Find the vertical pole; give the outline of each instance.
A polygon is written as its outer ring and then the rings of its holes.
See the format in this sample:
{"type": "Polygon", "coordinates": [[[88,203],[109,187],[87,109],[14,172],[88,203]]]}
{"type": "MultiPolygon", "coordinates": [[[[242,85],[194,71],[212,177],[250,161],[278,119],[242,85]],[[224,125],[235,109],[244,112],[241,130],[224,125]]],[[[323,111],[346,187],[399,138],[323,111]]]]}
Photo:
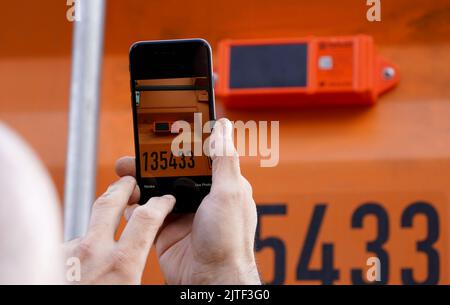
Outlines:
{"type": "Polygon", "coordinates": [[[64,227],[65,241],[84,235],[88,225],[91,207],[95,195],[96,181],[96,165],[98,122],[100,78],[101,74],[103,45],[105,0],[78,0],[79,4],[76,8],[81,11],[74,13],[79,15],[79,21],[74,22],[74,30],[72,56],[72,67],[68,135],[68,144],[66,164],[65,185],[64,216],[65,223],[64,227]]]}

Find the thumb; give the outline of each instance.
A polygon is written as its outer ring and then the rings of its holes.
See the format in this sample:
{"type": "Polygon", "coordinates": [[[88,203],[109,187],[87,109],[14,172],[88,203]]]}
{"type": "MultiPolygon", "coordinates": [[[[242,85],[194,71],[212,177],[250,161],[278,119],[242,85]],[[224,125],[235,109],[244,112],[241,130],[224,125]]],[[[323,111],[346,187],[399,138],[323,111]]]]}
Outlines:
{"type": "Polygon", "coordinates": [[[210,153],[213,163],[212,168],[213,182],[218,179],[229,178],[234,178],[240,176],[239,156],[234,145],[233,138],[233,125],[228,119],[222,118],[215,123],[213,132],[210,141],[210,153]]]}

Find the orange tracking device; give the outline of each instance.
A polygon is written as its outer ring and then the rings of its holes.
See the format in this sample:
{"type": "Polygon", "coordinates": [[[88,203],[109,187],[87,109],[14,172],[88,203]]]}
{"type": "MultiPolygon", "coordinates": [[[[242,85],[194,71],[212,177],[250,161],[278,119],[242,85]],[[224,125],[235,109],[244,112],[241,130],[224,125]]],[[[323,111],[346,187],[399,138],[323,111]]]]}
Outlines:
{"type": "Polygon", "coordinates": [[[219,47],[216,91],[217,95],[228,107],[249,109],[270,107],[275,108],[292,107],[312,105],[373,105],[379,96],[396,85],[399,80],[398,68],[378,55],[375,50],[373,39],[366,35],[358,35],[346,37],[312,37],[300,39],[252,40],[230,40],[222,41],[219,47]]]}

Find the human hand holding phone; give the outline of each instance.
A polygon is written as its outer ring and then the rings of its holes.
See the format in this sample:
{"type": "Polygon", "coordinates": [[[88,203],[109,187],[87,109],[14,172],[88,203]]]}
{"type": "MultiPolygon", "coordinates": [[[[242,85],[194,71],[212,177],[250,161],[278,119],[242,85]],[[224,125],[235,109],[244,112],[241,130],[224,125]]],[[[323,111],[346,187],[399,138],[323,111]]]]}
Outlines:
{"type": "Polygon", "coordinates": [[[140,194],[134,177],[124,176],[109,187],[107,191],[97,199],[93,205],[89,228],[85,236],[70,241],[64,244],[63,248],[66,258],[78,258],[80,262],[81,272],[78,284],[140,284],[148,253],[156,235],[166,216],[170,213],[174,206],[175,200],[174,196],[153,197],[145,204],[135,209],[132,216],[128,217],[128,222],[118,241],[114,237],[125,208],[129,205],[139,201],[140,194]]]}
{"type": "MultiPolygon", "coordinates": [[[[222,119],[216,122],[211,138],[211,145],[220,141],[229,153],[224,156],[211,155],[213,162],[212,171],[212,185],[210,193],[204,198],[195,214],[171,214],[166,220],[156,240],[156,248],[161,269],[168,284],[261,284],[254,256],[254,242],[257,220],[256,206],[252,196],[252,190],[250,184],[241,174],[239,164],[239,158],[232,140],[232,125],[228,120],[222,119]]],[[[118,160],[116,164],[116,171],[119,176],[135,176],[135,160],[131,157],[125,157],[118,160]]],[[[136,203],[128,208],[127,217],[132,217],[139,207],[136,203]]]]}

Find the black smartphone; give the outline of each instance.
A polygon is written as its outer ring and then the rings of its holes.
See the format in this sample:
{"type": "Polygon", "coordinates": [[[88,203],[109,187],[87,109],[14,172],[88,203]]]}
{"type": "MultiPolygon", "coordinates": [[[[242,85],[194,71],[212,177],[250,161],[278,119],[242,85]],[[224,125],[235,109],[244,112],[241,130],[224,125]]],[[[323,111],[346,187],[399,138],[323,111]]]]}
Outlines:
{"type": "Polygon", "coordinates": [[[202,145],[211,134],[203,130],[209,131],[215,118],[215,109],[213,85],[211,48],[207,41],[200,39],[184,39],[180,40],[148,41],[138,42],[131,46],[129,58],[130,62],[131,92],[136,162],[136,177],[141,193],[140,205],[146,202],[152,197],[170,194],[176,197],[174,212],[183,213],[195,212],[203,199],[210,191],[212,180],[212,163],[202,145]]]}

